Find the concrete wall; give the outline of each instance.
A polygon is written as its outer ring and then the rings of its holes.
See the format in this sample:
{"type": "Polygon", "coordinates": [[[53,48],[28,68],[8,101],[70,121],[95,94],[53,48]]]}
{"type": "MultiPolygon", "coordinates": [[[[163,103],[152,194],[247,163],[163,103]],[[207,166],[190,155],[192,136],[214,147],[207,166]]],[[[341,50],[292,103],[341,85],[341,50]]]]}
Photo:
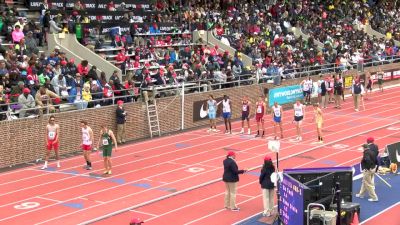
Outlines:
{"type": "Polygon", "coordinates": [[[48,47],[49,51],[52,51],[56,45],[60,47],[61,51],[65,52],[68,58],[75,58],[76,63],[80,63],[80,61],[85,59],[88,60],[90,66],[96,65],[98,72],[105,72],[107,79],[112,75],[115,70],[117,70],[119,74],[121,80],[122,72],[118,67],[104,59],[97,54],[79,43],[76,38],[75,34],[65,34],[65,38],[59,38],[59,34],[48,34],[48,47]]]}
{"type": "MultiPolygon", "coordinates": [[[[0,140],[0,144],[2,151],[0,151],[0,168],[31,162],[42,156],[45,150],[45,128],[48,121],[48,116],[44,116],[40,118],[15,120],[16,121],[1,121],[0,126],[3,136],[0,140]]],[[[79,121],[83,119],[88,121],[95,134],[95,141],[98,142],[98,135],[101,124],[106,124],[116,132],[116,123],[115,106],[108,106],[95,109],[88,109],[80,111],[72,111],[55,114],[57,123],[59,123],[61,128],[60,141],[60,150],[61,154],[69,154],[77,152],[80,144],[81,137],[79,121]]],[[[233,112],[232,119],[238,119],[241,115],[241,105],[240,101],[243,95],[248,95],[252,102],[256,101],[257,97],[263,94],[265,88],[271,89],[274,88],[273,84],[244,86],[227,89],[217,90],[210,92],[190,94],[185,95],[185,110],[184,117],[185,129],[198,128],[209,124],[208,120],[193,122],[193,113],[198,113],[193,111],[193,103],[197,101],[203,101],[207,99],[209,94],[213,94],[216,98],[221,97],[225,94],[229,95],[233,103],[233,112]]],[[[172,132],[179,131],[181,126],[181,96],[157,99],[160,122],[160,129],[164,135],[172,132]]],[[[126,134],[128,140],[132,141],[145,138],[149,138],[149,132],[145,105],[141,102],[124,104],[128,113],[126,134]]],[[[383,70],[400,69],[400,63],[382,66],[383,70]]],[[[291,80],[283,81],[282,86],[288,85],[299,84],[300,80],[295,79],[291,80]]],[[[358,72],[354,70],[348,72],[346,76],[350,76],[358,72]]],[[[385,85],[400,82],[400,79],[395,81],[385,82],[385,85]]],[[[366,68],[366,71],[376,72],[376,68],[366,68]]]]}

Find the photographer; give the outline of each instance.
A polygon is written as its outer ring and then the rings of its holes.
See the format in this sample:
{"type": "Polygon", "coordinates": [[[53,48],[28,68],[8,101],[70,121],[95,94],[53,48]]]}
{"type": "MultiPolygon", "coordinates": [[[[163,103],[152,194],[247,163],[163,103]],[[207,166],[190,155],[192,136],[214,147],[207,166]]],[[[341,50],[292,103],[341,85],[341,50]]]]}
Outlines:
{"type": "MultiPolygon", "coordinates": [[[[361,167],[363,175],[362,183],[360,192],[355,196],[362,199],[367,191],[370,197],[368,201],[374,202],[378,201],[378,198],[375,192],[374,177],[374,175],[376,171],[378,166],[377,155],[374,149],[371,148],[371,145],[367,144],[364,144],[363,147],[364,148],[363,157],[361,161],[361,167]]],[[[370,139],[369,137],[368,140],[370,139]]]]}

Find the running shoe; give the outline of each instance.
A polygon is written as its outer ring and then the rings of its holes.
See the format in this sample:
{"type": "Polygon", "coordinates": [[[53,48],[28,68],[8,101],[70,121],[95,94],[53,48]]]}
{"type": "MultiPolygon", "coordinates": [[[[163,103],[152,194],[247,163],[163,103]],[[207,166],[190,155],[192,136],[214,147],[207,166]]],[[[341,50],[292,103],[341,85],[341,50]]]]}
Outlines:
{"type": "Polygon", "coordinates": [[[60,168],[61,167],[60,162],[57,162],[57,168],[60,168]]]}
{"type": "Polygon", "coordinates": [[[356,197],[359,198],[363,198],[365,197],[359,194],[356,194],[356,197]]]}
{"type": "Polygon", "coordinates": [[[242,128],[240,132],[240,134],[244,134],[244,129],[242,128]]]}
{"type": "Polygon", "coordinates": [[[47,169],[47,166],[46,165],[41,168],[43,170],[47,169]]]}
{"type": "Polygon", "coordinates": [[[230,210],[232,211],[236,211],[236,212],[241,210],[239,209],[241,208],[234,208],[230,210]]]}
{"type": "Polygon", "coordinates": [[[87,166],[86,169],[87,170],[92,170],[92,167],[91,166],[87,166]]]}
{"type": "Polygon", "coordinates": [[[108,170],[108,175],[112,175],[111,169],[109,172],[108,170]]]}

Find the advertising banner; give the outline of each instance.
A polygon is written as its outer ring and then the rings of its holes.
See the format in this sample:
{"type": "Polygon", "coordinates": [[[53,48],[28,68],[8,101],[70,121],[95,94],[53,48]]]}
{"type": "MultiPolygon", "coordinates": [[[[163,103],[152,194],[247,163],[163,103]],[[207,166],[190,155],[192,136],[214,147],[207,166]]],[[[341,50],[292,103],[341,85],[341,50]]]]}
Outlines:
{"type": "MultiPolygon", "coordinates": [[[[197,101],[193,103],[193,122],[202,121],[200,120],[208,119],[208,117],[207,104],[208,99],[204,99],[206,100],[197,101]]],[[[215,98],[215,99],[217,103],[221,102],[217,107],[217,111],[216,116],[217,118],[221,116],[222,116],[222,103],[223,97],[218,97],[220,98],[215,98]]]]}
{"type": "MultiPolygon", "coordinates": [[[[151,10],[151,3],[148,2],[150,1],[140,0],[115,0],[113,1],[116,7],[118,7],[123,1],[125,4],[125,8],[136,10],[134,9],[147,10],[151,10]]],[[[107,6],[110,2],[110,0],[84,0],[82,1],[81,1],[85,6],[87,10],[106,9],[107,9],[107,6]]],[[[54,9],[59,8],[73,8],[74,4],[77,0],[53,0],[49,2],[51,3],[50,8],[54,9]]],[[[43,0],[33,0],[29,1],[29,8],[32,10],[39,10],[41,5],[43,2],[43,0]]]]}
{"type": "Polygon", "coordinates": [[[400,78],[400,70],[397,70],[393,71],[393,79],[397,79],[400,78]]]}
{"type": "Polygon", "coordinates": [[[279,191],[280,195],[279,208],[282,221],[284,225],[291,225],[295,224],[298,225],[302,225],[304,220],[304,188],[308,188],[301,183],[293,178],[289,175],[283,172],[283,179],[281,183],[279,191]]]}
{"type": "Polygon", "coordinates": [[[291,86],[283,87],[271,89],[269,91],[269,107],[270,107],[275,103],[273,102],[277,102],[280,104],[284,104],[294,102],[298,99],[302,99],[304,98],[302,89],[300,85],[295,85],[291,86]]]}
{"type": "Polygon", "coordinates": [[[398,166],[400,166],[400,142],[396,142],[386,146],[387,153],[389,154],[389,159],[391,163],[397,163],[398,166]]]}
{"type": "Polygon", "coordinates": [[[347,88],[351,88],[353,83],[353,77],[351,76],[347,76],[349,77],[345,77],[344,80],[344,87],[347,88]]]}

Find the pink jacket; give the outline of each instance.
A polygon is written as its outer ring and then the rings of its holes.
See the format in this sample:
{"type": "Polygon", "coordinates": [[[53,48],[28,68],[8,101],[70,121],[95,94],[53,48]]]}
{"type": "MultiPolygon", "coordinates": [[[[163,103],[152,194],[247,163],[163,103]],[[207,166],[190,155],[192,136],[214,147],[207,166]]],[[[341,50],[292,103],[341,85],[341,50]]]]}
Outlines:
{"type": "Polygon", "coordinates": [[[18,42],[22,39],[24,38],[24,34],[20,29],[19,31],[15,30],[12,32],[12,38],[14,42],[18,42]]]}

